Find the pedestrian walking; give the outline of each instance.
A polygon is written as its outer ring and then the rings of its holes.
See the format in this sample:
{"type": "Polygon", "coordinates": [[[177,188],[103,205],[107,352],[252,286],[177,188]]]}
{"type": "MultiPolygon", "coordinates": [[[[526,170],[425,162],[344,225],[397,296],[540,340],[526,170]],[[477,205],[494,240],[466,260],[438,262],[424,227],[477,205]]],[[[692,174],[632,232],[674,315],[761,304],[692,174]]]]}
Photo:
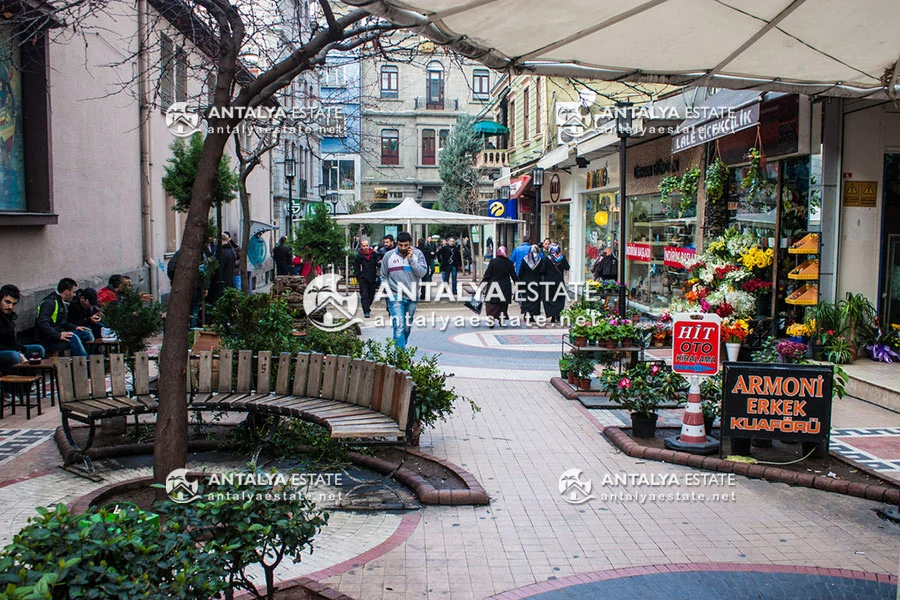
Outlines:
{"type": "Polygon", "coordinates": [[[442,246],[438,251],[437,256],[440,266],[443,283],[451,282],[453,293],[456,294],[458,273],[463,267],[462,254],[461,256],[460,247],[456,245],[455,238],[451,237],[447,239],[447,244],[442,246]]]}
{"type": "Polygon", "coordinates": [[[564,308],[567,297],[566,274],[571,268],[558,244],[551,244],[548,249],[549,258],[545,259],[544,278],[545,285],[541,287],[545,293],[544,303],[544,312],[551,323],[559,323],[561,313],[564,308]]]}
{"type": "Polygon", "coordinates": [[[515,265],[517,274],[519,273],[523,259],[531,250],[530,238],[526,237],[522,241],[514,250],[510,258],[515,265]]]}
{"type": "Polygon", "coordinates": [[[393,328],[393,339],[398,348],[402,349],[406,348],[411,332],[412,322],[417,307],[419,282],[427,271],[424,255],[416,248],[412,247],[412,238],[408,232],[400,232],[397,237],[397,247],[386,253],[382,259],[380,273],[382,283],[389,287],[390,295],[387,300],[393,328]]]}
{"type": "Polygon", "coordinates": [[[276,276],[291,275],[293,267],[292,261],[293,259],[293,253],[291,248],[288,244],[287,237],[282,236],[279,241],[279,244],[273,249],[272,254],[276,267],[276,276]]]}
{"type": "Polygon", "coordinates": [[[518,279],[523,285],[520,291],[522,293],[521,308],[524,319],[528,322],[541,315],[541,308],[542,298],[541,284],[544,275],[546,260],[542,257],[539,246],[532,245],[528,254],[524,257],[518,272],[518,279]]]}
{"type": "Polygon", "coordinates": [[[495,321],[499,321],[501,326],[505,325],[505,320],[509,319],[508,309],[513,297],[513,285],[517,280],[514,263],[507,257],[507,249],[502,246],[497,248],[497,255],[489,264],[482,280],[484,288],[484,300],[485,312],[488,319],[490,328],[494,327],[495,321]]]}
{"type": "Polygon", "coordinates": [[[375,295],[376,287],[376,281],[378,273],[378,258],[375,250],[370,247],[370,243],[368,239],[362,239],[360,242],[360,248],[353,261],[354,273],[358,283],[361,302],[363,313],[365,318],[370,318],[371,305],[375,295]]]}
{"type": "MultiPolygon", "coordinates": [[[[434,254],[424,238],[418,238],[417,249],[422,253],[425,258],[426,266],[428,270],[422,281],[424,282],[431,283],[434,272],[434,254]]],[[[420,285],[419,300],[424,300],[428,286],[420,285]]]]}

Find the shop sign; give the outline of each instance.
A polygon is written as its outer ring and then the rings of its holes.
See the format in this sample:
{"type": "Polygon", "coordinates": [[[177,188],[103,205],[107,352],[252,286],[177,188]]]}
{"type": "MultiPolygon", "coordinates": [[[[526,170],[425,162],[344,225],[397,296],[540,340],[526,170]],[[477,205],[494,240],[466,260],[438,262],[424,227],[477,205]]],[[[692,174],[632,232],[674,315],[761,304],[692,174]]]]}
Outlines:
{"type": "Polygon", "coordinates": [[[605,167],[597,170],[587,172],[586,177],[586,189],[594,189],[604,187],[609,184],[609,177],[607,168],[605,167]]]}
{"type": "Polygon", "coordinates": [[[724,368],[723,383],[722,434],[731,437],[827,442],[829,437],[832,399],[833,368],[829,366],[819,366],[787,364],[728,363],[724,368]]]}
{"type": "Polygon", "coordinates": [[[650,177],[659,177],[673,173],[677,173],[680,169],[680,163],[679,158],[664,159],[659,159],[651,165],[641,165],[635,166],[633,171],[635,179],[650,177]]]}
{"type": "Polygon", "coordinates": [[[684,268],[693,263],[696,255],[696,250],[692,248],[687,248],[667,246],[664,249],[664,265],[677,268],[684,268]]]}
{"type": "Polygon", "coordinates": [[[489,216],[496,218],[502,218],[506,217],[506,202],[501,199],[496,199],[490,201],[488,205],[488,210],[489,216]]]}
{"type": "Polygon", "coordinates": [[[719,369],[719,364],[721,332],[721,320],[717,314],[688,314],[682,313],[673,315],[673,359],[672,368],[675,372],[688,375],[715,375],[719,369]]]}
{"type": "Polygon", "coordinates": [[[651,247],[649,244],[635,243],[626,243],[626,259],[641,262],[651,262],[652,256],[651,247]]]}
{"type": "Polygon", "coordinates": [[[685,150],[734,133],[753,126],[759,122],[759,103],[755,103],[749,106],[739,109],[730,111],[725,117],[704,123],[692,126],[685,130],[675,134],[673,138],[672,149],[673,153],[685,150]]]}
{"type": "Polygon", "coordinates": [[[551,203],[555,203],[559,201],[561,185],[559,175],[555,173],[550,177],[549,190],[549,195],[551,203]]]}

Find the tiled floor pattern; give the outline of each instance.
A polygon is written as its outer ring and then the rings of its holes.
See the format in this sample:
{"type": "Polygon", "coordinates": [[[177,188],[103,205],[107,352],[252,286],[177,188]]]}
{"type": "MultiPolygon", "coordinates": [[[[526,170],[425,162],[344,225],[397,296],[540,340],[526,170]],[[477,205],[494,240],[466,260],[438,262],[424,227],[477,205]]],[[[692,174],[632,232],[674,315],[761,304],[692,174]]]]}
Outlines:
{"type": "Polygon", "coordinates": [[[51,438],[54,434],[54,430],[38,429],[0,429],[0,465],[4,464],[12,460],[17,456],[33,448],[51,438]]]}
{"type": "Polygon", "coordinates": [[[880,475],[900,481],[900,427],[875,427],[873,428],[855,428],[833,429],[831,434],[830,445],[830,450],[880,475]]]}

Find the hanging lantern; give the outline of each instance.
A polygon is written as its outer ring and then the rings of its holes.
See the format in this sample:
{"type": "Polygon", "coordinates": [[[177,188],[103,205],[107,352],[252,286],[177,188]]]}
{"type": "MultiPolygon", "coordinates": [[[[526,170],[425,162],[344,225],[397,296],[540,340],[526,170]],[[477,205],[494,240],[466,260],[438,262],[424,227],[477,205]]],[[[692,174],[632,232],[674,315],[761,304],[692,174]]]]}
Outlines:
{"type": "Polygon", "coordinates": [[[599,211],[595,213],[594,220],[598,226],[603,227],[607,225],[608,221],[609,215],[607,211],[599,211]]]}

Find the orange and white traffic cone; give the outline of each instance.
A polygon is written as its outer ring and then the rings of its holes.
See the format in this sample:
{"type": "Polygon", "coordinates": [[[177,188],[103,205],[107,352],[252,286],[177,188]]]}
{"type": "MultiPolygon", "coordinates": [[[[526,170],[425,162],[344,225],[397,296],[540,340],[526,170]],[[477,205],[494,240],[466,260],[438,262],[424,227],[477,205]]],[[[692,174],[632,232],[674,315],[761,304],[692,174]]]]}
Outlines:
{"type": "Polygon", "coordinates": [[[706,435],[704,421],[701,406],[701,396],[699,384],[699,376],[693,374],[690,379],[690,387],[688,395],[688,401],[685,411],[680,435],[667,438],[664,441],[666,447],[676,450],[700,454],[710,454],[716,452],[719,447],[719,441],[706,435]]]}

